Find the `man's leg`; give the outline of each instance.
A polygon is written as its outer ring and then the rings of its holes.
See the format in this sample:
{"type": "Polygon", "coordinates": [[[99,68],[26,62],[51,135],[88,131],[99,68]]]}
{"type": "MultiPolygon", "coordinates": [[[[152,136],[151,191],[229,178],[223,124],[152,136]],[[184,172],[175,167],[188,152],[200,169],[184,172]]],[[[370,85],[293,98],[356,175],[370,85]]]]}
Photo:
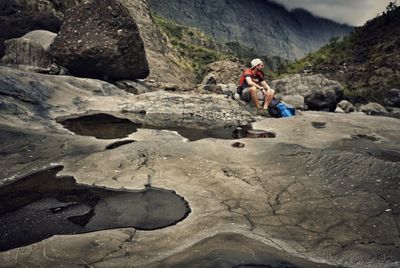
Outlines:
{"type": "Polygon", "coordinates": [[[266,109],[264,110],[268,109],[268,107],[273,98],[275,94],[275,91],[273,89],[269,89],[265,97],[264,106],[263,104],[263,109],[266,109]]]}
{"type": "Polygon", "coordinates": [[[258,109],[260,108],[259,104],[259,100],[257,92],[257,88],[255,87],[250,87],[249,90],[250,95],[253,102],[256,108],[258,109]]]}

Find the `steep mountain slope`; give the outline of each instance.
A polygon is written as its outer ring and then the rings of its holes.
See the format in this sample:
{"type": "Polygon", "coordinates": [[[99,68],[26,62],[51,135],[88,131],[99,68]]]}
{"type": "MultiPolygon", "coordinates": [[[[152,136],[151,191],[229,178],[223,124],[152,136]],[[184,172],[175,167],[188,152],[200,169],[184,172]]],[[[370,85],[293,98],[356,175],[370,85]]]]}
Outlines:
{"type": "Polygon", "coordinates": [[[262,55],[277,56],[289,59],[300,58],[309,52],[317,49],[326,43],[334,36],[343,36],[349,33],[353,28],[346,25],[342,25],[329,20],[316,17],[304,10],[298,9],[289,12],[283,6],[267,0],[250,0],[246,1],[234,0],[173,0],[167,1],[149,0],[150,8],[159,15],[200,29],[218,41],[223,42],[236,42],[248,47],[254,48],[256,52],[262,55]]]}
{"type": "Polygon", "coordinates": [[[361,97],[371,100],[381,102],[391,88],[400,88],[400,7],[392,6],[388,11],[368,22],[363,26],[358,28],[349,36],[342,39],[333,40],[328,44],[315,53],[312,53],[289,68],[289,72],[297,72],[302,69],[307,64],[311,64],[315,72],[323,73],[333,79],[338,80],[344,84],[347,88],[347,94],[351,96],[361,97]]]}

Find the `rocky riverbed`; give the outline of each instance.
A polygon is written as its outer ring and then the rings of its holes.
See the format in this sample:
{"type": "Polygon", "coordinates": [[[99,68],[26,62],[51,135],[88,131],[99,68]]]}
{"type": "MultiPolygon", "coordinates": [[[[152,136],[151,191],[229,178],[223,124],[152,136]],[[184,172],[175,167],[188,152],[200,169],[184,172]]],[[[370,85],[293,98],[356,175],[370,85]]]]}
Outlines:
{"type": "MultiPolygon", "coordinates": [[[[398,119],[357,113],[341,114],[322,112],[301,112],[296,117],[281,119],[254,117],[231,99],[216,94],[172,93],[158,91],[137,95],[126,93],[113,85],[99,80],[37,74],[1,67],[0,166],[1,190],[8,189],[9,199],[2,202],[0,220],[34,208],[51,210],[64,219],[72,231],[68,233],[56,233],[20,247],[10,246],[0,252],[1,267],[259,267],[396,267],[400,265],[400,176],[400,123],[398,119]],[[106,136],[96,138],[90,134],[80,135],[87,127],[99,133],[103,130],[88,123],[80,123],[78,130],[64,127],[63,120],[100,115],[140,124],[121,137],[112,135],[127,129],[119,123],[106,125],[109,132],[106,136]],[[227,132],[250,123],[254,128],[276,134],[263,138],[218,138],[204,130],[217,127],[227,132]],[[60,193],[62,187],[52,186],[52,182],[73,182],[100,198],[99,188],[107,192],[105,201],[72,190],[60,193]],[[130,225],[99,228],[101,220],[124,217],[123,212],[132,209],[136,217],[130,225]],[[153,228],[145,228],[151,220],[162,221],[162,212],[153,210],[153,206],[182,213],[153,228]],[[122,201],[114,192],[135,192],[142,196],[130,201],[122,201]],[[180,132],[183,127],[188,133],[202,130],[205,135],[198,139],[190,139],[180,132]],[[149,191],[161,191],[170,197],[164,199],[163,194],[144,194],[149,191]],[[91,209],[107,213],[90,214],[91,209]],[[46,171],[50,170],[54,175],[45,177],[46,171]],[[75,227],[84,229],[76,233],[75,227]]],[[[43,228],[37,220],[20,221],[22,238],[43,228]]]]}

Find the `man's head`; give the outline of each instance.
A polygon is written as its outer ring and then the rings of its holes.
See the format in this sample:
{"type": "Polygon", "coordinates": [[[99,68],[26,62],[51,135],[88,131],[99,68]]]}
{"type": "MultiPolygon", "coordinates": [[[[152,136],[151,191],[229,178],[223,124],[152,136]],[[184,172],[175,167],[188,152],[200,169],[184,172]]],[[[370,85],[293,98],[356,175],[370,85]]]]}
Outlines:
{"type": "Polygon", "coordinates": [[[264,65],[261,59],[257,58],[256,58],[252,60],[251,63],[251,69],[256,69],[254,68],[260,69],[257,67],[264,67],[264,65]]]}

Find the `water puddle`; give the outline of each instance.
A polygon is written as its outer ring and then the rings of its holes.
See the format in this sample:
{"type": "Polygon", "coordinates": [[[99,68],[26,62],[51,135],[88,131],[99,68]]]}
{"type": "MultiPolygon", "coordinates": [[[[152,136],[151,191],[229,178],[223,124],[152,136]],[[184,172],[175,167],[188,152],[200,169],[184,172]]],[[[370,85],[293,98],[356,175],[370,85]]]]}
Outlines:
{"type": "Polygon", "coordinates": [[[228,139],[249,138],[267,138],[276,137],[275,133],[268,131],[256,130],[252,130],[250,126],[231,126],[205,129],[191,128],[180,126],[154,126],[146,124],[135,123],[127,119],[119,118],[106,114],[98,114],[57,121],[69,130],[79,135],[89,136],[93,136],[99,139],[114,139],[127,137],[130,134],[136,132],[138,128],[176,131],[182,136],[186,138],[190,141],[194,141],[206,138],[228,139]]]}
{"type": "Polygon", "coordinates": [[[149,187],[140,191],[122,190],[114,190],[103,188],[76,184],[74,177],[57,177],[56,175],[63,167],[57,167],[35,173],[0,188],[0,252],[38,242],[57,234],[77,234],[109,229],[122,228],[134,228],[140,230],[154,230],[174,225],[186,218],[191,211],[190,207],[183,197],[177,195],[174,191],[149,187]]]}
{"type": "Polygon", "coordinates": [[[115,139],[127,137],[128,135],[137,131],[137,129],[142,126],[127,119],[114,117],[114,116],[106,114],[93,114],[95,115],[90,115],[58,121],[58,123],[62,124],[65,128],[79,135],[88,136],[93,136],[99,139],[115,139]]]}

